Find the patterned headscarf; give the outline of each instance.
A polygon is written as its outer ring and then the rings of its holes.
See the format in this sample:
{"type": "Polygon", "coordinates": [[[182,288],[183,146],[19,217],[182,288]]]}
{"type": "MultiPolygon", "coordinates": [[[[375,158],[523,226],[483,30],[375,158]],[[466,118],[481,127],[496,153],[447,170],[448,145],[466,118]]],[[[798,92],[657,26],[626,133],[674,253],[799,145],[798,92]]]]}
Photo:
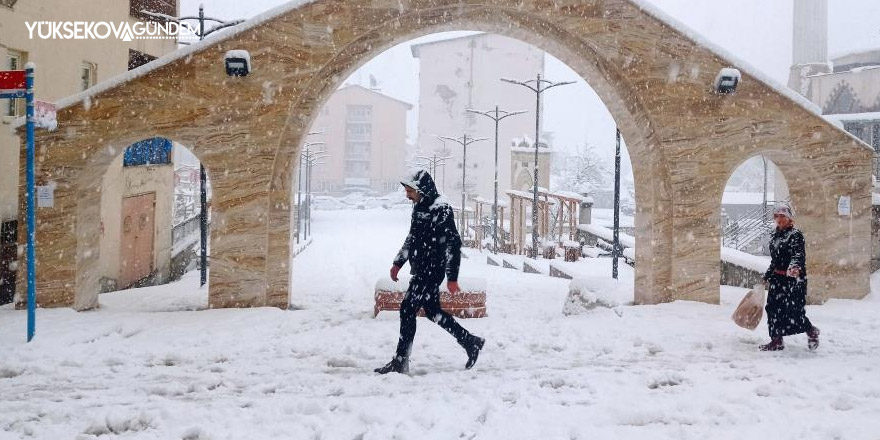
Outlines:
{"type": "Polygon", "coordinates": [[[794,212],[790,206],[783,204],[781,204],[776,206],[774,210],[773,215],[782,215],[790,219],[794,220],[794,212]]]}

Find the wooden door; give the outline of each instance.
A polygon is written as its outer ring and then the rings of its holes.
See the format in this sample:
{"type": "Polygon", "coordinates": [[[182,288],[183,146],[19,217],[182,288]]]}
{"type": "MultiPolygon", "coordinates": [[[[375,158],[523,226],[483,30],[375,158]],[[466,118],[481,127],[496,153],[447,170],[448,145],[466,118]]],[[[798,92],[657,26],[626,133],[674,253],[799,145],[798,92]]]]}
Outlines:
{"type": "Polygon", "coordinates": [[[153,248],[155,232],[155,193],[147,193],[141,195],[123,198],[120,247],[121,252],[118,288],[126,288],[138,281],[150,275],[153,270],[153,248]]]}

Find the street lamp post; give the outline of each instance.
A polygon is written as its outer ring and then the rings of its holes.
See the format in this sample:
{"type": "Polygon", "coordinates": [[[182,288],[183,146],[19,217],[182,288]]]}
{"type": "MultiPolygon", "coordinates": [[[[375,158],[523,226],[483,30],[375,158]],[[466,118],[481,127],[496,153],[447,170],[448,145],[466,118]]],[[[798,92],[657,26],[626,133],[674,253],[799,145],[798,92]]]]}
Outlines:
{"type": "MultiPolygon", "coordinates": [[[[222,29],[237,25],[245,21],[246,20],[241,19],[226,21],[214,18],[204,16],[204,6],[200,4],[199,8],[199,12],[197,16],[188,16],[176,17],[164,14],[143,10],[139,11],[143,14],[160,19],[179,23],[186,20],[194,20],[199,22],[199,30],[198,34],[199,40],[203,40],[207,36],[222,29]],[[218,24],[205,32],[205,21],[214,22],[218,24]]],[[[186,42],[178,42],[181,44],[190,44],[186,42]]]]}
{"type": "Polygon", "coordinates": [[[447,160],[452,158],[452,156],[439,156],[435,151],[431,156],[427,156],[417,155],[416,158],[424,162],[428,166],[426,166],[436,181],[437,176],[437,172],[438,166],[442,165],[445,166],[447,160]]]}
{"type": "Polygon", "coordinates": [[[614,209],[613,220],[614,224],[613,237],[612,262],[612,275],[614,279],[618,279],[618,260],[621,253],[621,249],[619,237],[620,223],[620,191],[621,169],[621,136],[619,128],[616,131],[615,167],[614,198],[614,209]]]}
{"type": "MultiPolygon", "coordinates": [[[[442,163],[443,169],[443,174],[441,182],[441,187],[445,189],[446,162],[442,163]]],[[[450,150],[446,148],[446,143],[444,139],[439,139],[441,142],[443,146],[441,152],[443,154],[448,156],[450,152],[450,150]]],[[[436,179],[437,175],[433,177],[436,179]]]]}
{"type": "MultiPolygon", "coordinates": [[[[307,238],[310,233],[310,228],[311,188],[311,173],[312,167],[316,164],[318,159],[328,156],[324,153],[316,152],[311,150],[311,146],[324,145],[324,142],[306,142],[304,145],[304,150],[301,154],[301,174],[300,181],[298,186],[300,190],[298,197],[297,236],[299,239],[299,231],[303,231],[303,239],[307,238]],[[303,207],[302,200],[302,186],[305,187],[306,196],[305,197],[305,207],[303,207]],[[305,178],[305,182],[303,186],[302,181],[303,174],[305,178]]],[[[319,133],[309,133],[313,135],[319,133]]]]}
{"type": "Polygon", "coordinates": [[[538,254],[538,204],[539,150],[541,97],[542,93],[551,88],[564,85],[572,84],[575,82],[553,82],[542,78],[540,72],[534,80],[522,81],[518,81],[502,78],[501,81],[522,86],[527,88],[536,94],[535,142],[535,153],[532,216],[532,258],[537,258],[538,254]]]}
{"type": "Polygon", "coordinates": [[[306,203],[305,210],[306,214],[305,227],[305,235],[306,237],[310,236],[311,230],[311,211],[313,199],[312,192],[312,171],[315,166],[323,164],[320,160],[328,155],[315,155],[310,159],[306,160],[306,203]]]}
{"type": "Polygon", "coordinates": [[[495,124],[495,159],[494,182],[493,220],[493,253],[497,254],[498,244],[498,192],[499,152],[499,125],[500,121],[508,117],[526,113],[525,111],[519,111],[511,112],[500,110],[497,104],[494,110],[486,111],[481,111],[470,109],[467,110],[468,112],[485,116],[493,120],[495,124]]]}
{"type": "Polygon", "coordinates": [[[440,139],[447,140],[457,143],[462,146],[463,150],[462,175],[461,214],[461,229],[466,236],[467,234],[464,221],[466,209],[466,176],[467,164],[466,160],[467,156],[467,148],[470,144],[481,141],[487,140],[487,138],[477,138],[469,137],[465,132],[461,138],[457,138],[446,136],[438,136],[440,139]]]}

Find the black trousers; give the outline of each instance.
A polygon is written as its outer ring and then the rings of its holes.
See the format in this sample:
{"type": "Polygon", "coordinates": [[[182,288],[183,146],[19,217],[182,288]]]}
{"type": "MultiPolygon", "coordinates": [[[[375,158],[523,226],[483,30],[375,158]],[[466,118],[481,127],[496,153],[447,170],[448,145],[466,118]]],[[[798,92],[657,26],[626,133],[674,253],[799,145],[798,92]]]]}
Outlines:
{"type": "Polygon", "coordinates": [[[769,287],[767,302],[765,309],[767,313],[769,333],[771,337],[777,337],[793,335],[807,332],[813,327],[805,312],[807,288],[807,280],[801,280],[777,274],[773,274],[768,281],[769,287]]]}
{"type": "Polygon", "coordinates": [[[471,334],[460,325],[456,321],[451,315],[441,309],[439,287],[443,280],[430,279],[414,276],[411,281],[400,308],[400,336],[396,352],[396,356],[401,359],[409,358],[416,331],[418,310],[423,309],[426,317],[437,324],[452,335],[460,345],[465,346],[471,338],[471,334]]]}

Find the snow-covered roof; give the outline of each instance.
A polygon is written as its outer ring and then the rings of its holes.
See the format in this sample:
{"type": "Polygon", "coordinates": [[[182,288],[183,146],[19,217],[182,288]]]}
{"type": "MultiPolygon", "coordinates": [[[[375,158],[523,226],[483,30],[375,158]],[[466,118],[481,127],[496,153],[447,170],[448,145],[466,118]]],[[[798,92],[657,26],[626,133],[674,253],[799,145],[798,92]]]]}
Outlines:
{"type": "Polygon", "coordinates": [[[880,54],[880,48],[875,47],[873,48],[867,48],[854,51],[850,51],[832,54],[830,58],[834,64],[840,64],[840,61],[845,58],[856,57],[865,55],[880,54]]]}
{"type": "MultiPolygon", "coordinates": [[[[520,137],[516,137],[511,139],[512,149],[526,149],[533,150],[534,142],[532,138],[525,134],[520,137]],[[528,147],[518,147],[519,145],[524,143],[530,146],[528,147]]],[[[545,148],[549,149],[550,142],[546,138],[542,137],[539,142],[539,148],[545,148]]]]}
{"type": "Polygon", "coordinates": [[[371,89],[358,84],[345,84],[336,91],[337,93],[346,91],[351,90],[355,90],[359,89],[376,95],[379,97],[401,104],[405,106],[409,109],[413,108],[412,104],[402,100],[392,97],[377,90],[371,89]]]}
{"type": "Polygon", "coordinates": [[[452,43],[457,42],[460,40],[464,40],[475,39],[487,36],[488,34],[484,32],[478,32],[476,33],[467,35],[448,38],[416,44],[411,45],[411,53],[414,58],[419,58],[419,51],[424,47],[428,46],[452,43]]]}
{"type": "Polygon", "coordinates": [[[867,112],[863,113],[843,114],[827,114],[823,116],[826,120],[844,122],[848,122],[875,121],[880,120],[880,112],[867,112]]]}

